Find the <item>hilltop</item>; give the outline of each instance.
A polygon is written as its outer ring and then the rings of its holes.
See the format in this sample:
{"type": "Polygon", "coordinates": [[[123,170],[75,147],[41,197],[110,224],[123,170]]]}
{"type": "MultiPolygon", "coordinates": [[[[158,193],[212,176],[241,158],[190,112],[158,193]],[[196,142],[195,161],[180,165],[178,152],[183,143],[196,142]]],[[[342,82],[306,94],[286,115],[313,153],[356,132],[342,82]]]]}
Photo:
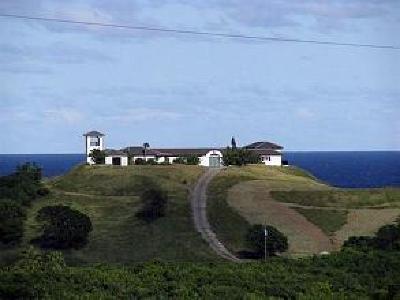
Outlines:
{"type": "Polygon", "coordinates": [[[337,251],[349,236],[372,236],[378,228],[386,224],[393,223],[400,215],[400,188],[362,189],[341,189],[332,187],[318,180],[310,174],[300,169],[293,167],[265,167],[257,165],[250,165],[245,167],[231,167],[221,172],[211,183],[208,194],[208,215],[217,235],[226,246],[236,253],[248,250],[244,241],[245,233],[251,224],[265,224],[273,225],[288,236],[289,246],[288,256],[299,256],[317,254],[323,251],[337,251]]]}
{"type": "MultiPolygon", "coordinates": [[[[49,195],[34,201],[28,210],[23,239],[19,247],[2,251],[1,261],[9,261],[37,235],[40,227],[35,218],[38,211],[44,206],[60,204],[67,205],[88,215],[93,222],[93,230],[90,234],[88,244],[83,249],[63,251],[67,262],[75,265],[99,263],[129,263],[159,259],[169,261],[217,261],[221,260],[201,237],[194,227],[190,205],[189,196],[200,176],[205,172],[205,168],[199,166],[177,165],[92,166],[81,165],[75,168],[65,175],[44,182],[50,191],[49,195]],[[134,215],[142,206],[139,195],[144,190],[155,185],[168,193],[167,215],[150,224],[144,223],[134,215]]],[[[212,181],[208,189],[207,214],[213,230],[228,249],[239,255],[248,250],[244,238],[249,225],[258,223],[274,225],[289,238],[289,256],[301,256],[327,251],[339,250],[344,240],[353,235],[373,235],[380,226],[391,223],[400,215],[400,189],[361,189],[351,190],[334,188],[318,180],[306,172],[295,167],[267,167],[260,165],[250,165],[242,167],[230,167],[221,171],[212,181]]]]}

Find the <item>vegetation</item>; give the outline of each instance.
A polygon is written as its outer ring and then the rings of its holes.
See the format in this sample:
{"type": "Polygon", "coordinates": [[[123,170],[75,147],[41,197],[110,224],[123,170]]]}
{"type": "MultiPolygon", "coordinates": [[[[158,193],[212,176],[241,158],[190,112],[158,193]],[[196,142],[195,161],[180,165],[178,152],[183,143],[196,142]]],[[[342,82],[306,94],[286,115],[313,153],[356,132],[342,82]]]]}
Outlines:
{"type": "Polygon", "coordinates": [[[143,207],[135,215],[140,219],[148,223],[153,222],[158,219],[165,216],[166,211],[167,199],[168,197],[166,193],[162,191],[159,187],[151,188],[145,190],[141,195],[141,199],[143,203],[143,207]]]}
{"type": "Polygon", "coordinates": [[[235,176],[217,176],[210,184],[208,192],[207,205],[207,215],[210,223],[213,228],[214,232],[216,232],[219,240],[230,250],[239,254],[250,250],[245,240],[246,235],[251,226],[241,215],[226,202],[228,190],[232,187],[241,182],[254,179],[254,177],[243,175],[237,175],[235,176]]]}
{"type": "MultiPolygon", "coordinates": [[[[266,167],[259,165],[248,165],[244,167],[231,167],[219,173],[210,184],[207,210],[210,222],[218,237],[228,249],[241,255],[249,250],[248,245],[244,243],[247,230],[253,224],[261,224],[265,222],[277,228],[288,237],[290,249],[284,254],[293,257],[300,257],[323,251],[333,251],[352,235],[372,235],[382,225],[391,223],[400,213],[399,209],[394,207],[400,204],[400,198],[396,198],[396,194],[400,189],[371,189],[374,193],[370,198],[369,205],[349,210],[347,206],[354,207],[354,199],[352,195],[363,194],[367,195],[369,190],[345,190],[334,188],[313,179],[311,175],[294,167],[266,167]],[[272,197],[276,193],[281,193],[285,195],[298,194],[342,194],[342,199],[332,207],[330,203],[326,203],[327,199],[315,197],[314,201],[295,203],[288,198],[284,205],[272,197]],[[382,205],[382,200],[375,196],[383,194],[393,198],[392,202],[382,205]],[[310,207],[298,207],[309,203],[310,207]]],[[[306,195],[303,201],[307,201],[306,195]]]]}
{"type": "Polygon", "coordinates": [[[361,250],[365,250],[374,249],[390,251],[391,250],[400,251],[400,224],[390,224],[382,227],[377,231],[376,236],[372,237],[364,236],[352,236],[344,243],[344,247],[348,247],[355,248],[361,250]]]}
{"type": "Polygon", "coordinates": [[[9,199],[19,203],[20,204],[26,206],[30,205],[33,200],[40,196],[44,191],[41,181],[41,168],[34,164],[28,163],[17,167],[15,172],[11,175],[0,177],[0,199],[9,199]]]}
{"type": "Polygon", "coordinates": [[[19,242],[23,235],[23,223],[26,217],[23,207],[18,203],[12,200],[2,199],[0,202],[0,241],[5,244],[13,242],[19,242]]]}
{"type": "Polygon", "coordinates": [[[59,252],[40,254],[30,249],[19,262],[12,266],[0,268],[0,298],[6,299],[25,298],[88,298],[92,299],[131,298],[149,298],[160,299],[164,298],[183,299],[269,299],[339,299],[398,299],[400,292],[398,285],[400,281],[400,251],[359,251],[348,249],[332,255],[296,260],[285,259],[278,257],[270,258],[268,263],[248,263],[244,264],[224,263],[170,263],[155,261],[123,267],[106,265],[79,267],[66,266],[59,252]]]}
{"type": "Polygon", "coordinates": [[[86,245],[89,232],[92,231],[92,224],[88,216],[78,211],[62,205],[58,205],[56,206],[47,206],[40,209],[36,218],[38,221],[43,223],[43,231],[40,237],[33,239],[32,242],[39,245],[43,248],[62,249],[78,249],[86,245]]]}
{"type": "Polygon", "coordinates": [[[26,210],[27,218],[24,227],[24,234],[20,244],[12,249],[0,250],[0,265],[12,262],[20,250],[29,245],[31,240],[36,238],[42,234],[42,222],[35,218],[42,207],[60,205],[67,206],[84,214],[90,218],[93,229],[90,233],[86,246],[77,250],[62,250],[68,263],[72,265],[77,265],[97,263],[123,264],[146,261],[154,258],[172,261],[218,261],[219,259],[195,230],[191,216],[190,205],[188,198],[190,191],[199,177],[205,170],[199,166],[188,166],[172,165],[155,167],[146,165],[141,166],[133,165],[125,167],[117,166],[88,166],[84,165],[75,168],[65,175],[46,182],[51,193],[45,197],[39,198],[26,210]],[[150,189],[157,189],[167,196],[167,203],[165,207],[165,215],[149,223],[145,222],[137,217],[137,212],[145,206],[142,197],[144,191],[150,189]]]}
{"type": "Polygon", "coordinates": [[[223,153],[223,162],[225,166],[235,165],[240,166],[246,165],[249,164],[256,164],[260,162],[260,157],[257,155],[246,149],[233,148],[227,147],[225,151],[223,153]]]}
{"type": "Polygon", "coordinates": [[[272,191],[271,196],[278,201],[310,206],[327,206],[338,207],[355,208],[373,206],[379,205],[394,206],[398,205],[400,201],[400,189],[396,188],[383,188],[381,189],[342,189],[322,190],[318,191],[314,190],[301,190],[279,191],[272,191]]]}
{"type": "Polygon", "coordinates": [[[316,225],[323,230],[326,234],[331,235],[340,229],[347,221],[347,210],[335,210],[319,209],[299,208],[295,207],[295,209],[307,218],[311,222],[316,225]]]}
{"type": "Polygon", "coordinates": [[[264,226],[259,224],[251,226],[248,231],[246,236],[246,240],[249,245],[253,250],[258,257],[262,257],[266,252],[266,255],[271,256],[287,251],[288,247],[288,241],[287,237],[274,227],[269,225],[264,226]]]}
{"type": "Polygon", "coordinates": [[[94,149],[90,152],[89,156],[95,164],[105,164],[105,159],[106,155],[104,150],[94,149]]]}
{"type": "Polygon", "coordinates": [[[11,175],[0,177],[0,242],[6,244],[14,244],[20,241],[23,236],[23,225],[26,218],[25,210],[31,205],[32,201],[49,193],[48,189],[43,186],[41,182],[41,168],[34,164],[28,163],[17,167],[15,172],[11,175]]]}

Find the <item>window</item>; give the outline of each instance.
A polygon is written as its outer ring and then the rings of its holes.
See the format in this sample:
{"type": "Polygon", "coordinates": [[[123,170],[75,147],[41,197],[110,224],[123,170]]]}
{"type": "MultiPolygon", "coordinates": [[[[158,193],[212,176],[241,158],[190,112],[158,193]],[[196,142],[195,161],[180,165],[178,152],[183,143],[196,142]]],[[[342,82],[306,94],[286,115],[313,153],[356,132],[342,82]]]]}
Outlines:
{"type": "Polygon", "coordinates": [[[100,146],[100,138],[95,137],[91,137],[90,140],[90,146],[100,146]]]}

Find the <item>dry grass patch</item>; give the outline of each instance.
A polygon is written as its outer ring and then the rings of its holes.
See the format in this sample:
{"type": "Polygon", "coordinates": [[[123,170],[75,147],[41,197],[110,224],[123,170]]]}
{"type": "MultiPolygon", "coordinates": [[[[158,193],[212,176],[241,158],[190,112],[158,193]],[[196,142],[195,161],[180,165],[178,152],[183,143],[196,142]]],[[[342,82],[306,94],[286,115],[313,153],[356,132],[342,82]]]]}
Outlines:
{"type": "Polygon", "coordinates": [[[335,233],[335,238],[340,245],[351,236],[373,236],[380,227],[387,224],[394,223],[396,218],[400,216],[400,209],[394,209],[387,208],[383,209],[358,209],[350,210],[347,217],[347,222],[340,230],[335,233]]]}
{"type": "Polygon", "coordinates": [[[248,181],[236,185],[229,190],[227,201],[229,205],[233,208],[251,224],[268,224],[277,228],[288,237],[289,245],[289,249],[288,253],[291,255],[302,255],[316,253],[323,251],[332,251],[332,246],[331,241],[320,228],[310,222],[302,215],[293,209],[282,203],[277,202],[272,199],[269,194],[269,185],[262,181],[248,181]]]}

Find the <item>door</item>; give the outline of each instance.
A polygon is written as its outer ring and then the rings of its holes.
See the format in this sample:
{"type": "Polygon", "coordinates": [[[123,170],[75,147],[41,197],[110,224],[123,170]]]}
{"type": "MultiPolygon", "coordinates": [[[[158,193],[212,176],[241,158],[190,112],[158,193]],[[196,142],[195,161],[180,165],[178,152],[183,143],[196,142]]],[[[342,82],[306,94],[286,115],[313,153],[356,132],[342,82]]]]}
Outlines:
{"type": "Polygon", "coordinates": [[[211,155],[209,158],[209,167],[220,167],[220,157],[217,155],[211,155]]]}
{"type": "Polygon", "coordinates": [[[119,157],[113,157],[112,160],[112,165],[121,165],[121,158],[119,157]]]}

